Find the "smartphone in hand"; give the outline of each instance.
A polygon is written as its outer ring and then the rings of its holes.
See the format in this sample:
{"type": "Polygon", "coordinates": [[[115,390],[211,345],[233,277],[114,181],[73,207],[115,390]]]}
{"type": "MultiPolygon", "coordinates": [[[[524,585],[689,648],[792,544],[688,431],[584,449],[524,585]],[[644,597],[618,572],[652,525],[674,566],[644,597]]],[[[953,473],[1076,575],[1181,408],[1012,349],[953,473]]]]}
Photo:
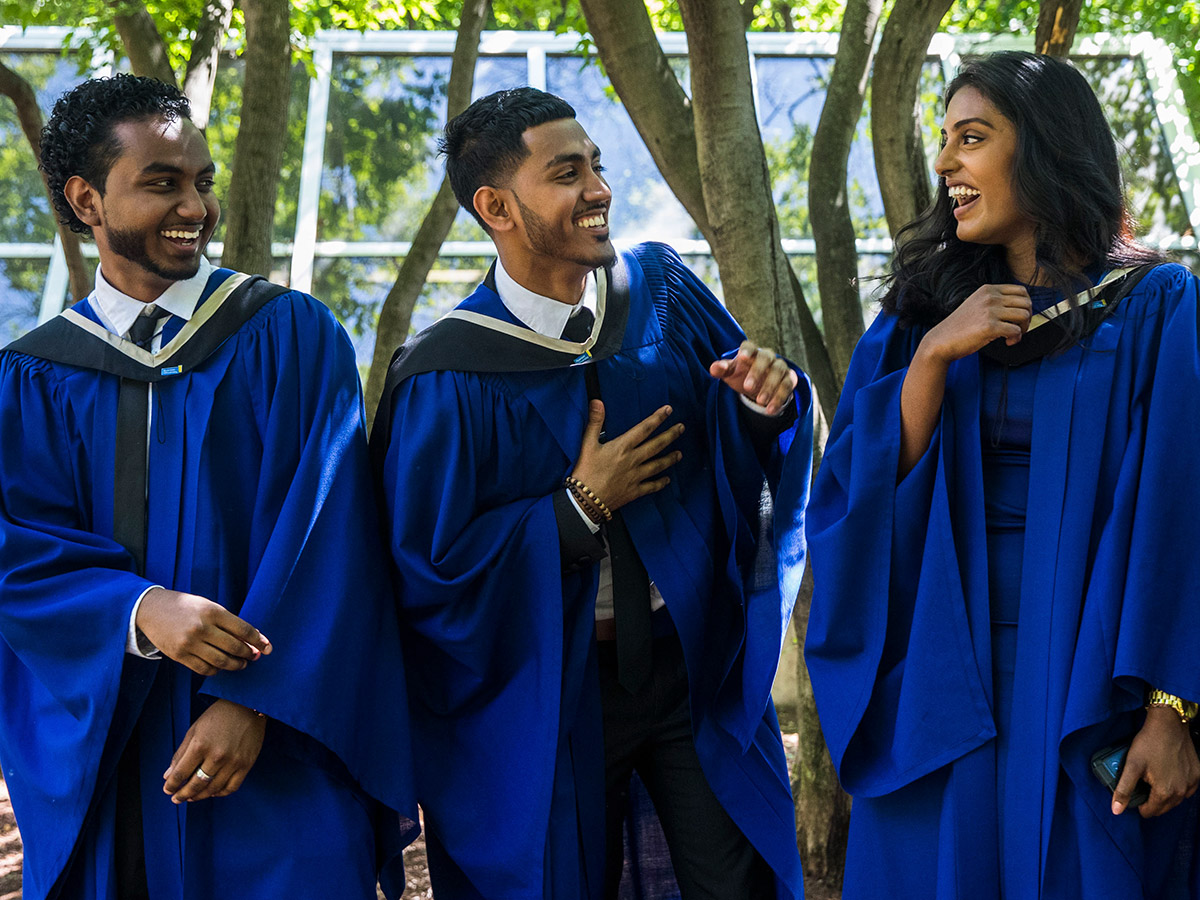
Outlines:
{"type": "MultiPolygon", "coordinates": [[[[1091,767],[1094,774],[1111,792],[1115,791],[1130,747],[1130,741],[1121,744],[1104,747],[1091,756],[1091,767]]],[[[1126,808],[1132,809],[1144,803],[1150,796],[1150,784],[1140,779],[1135,786],[1126,808]]]]}

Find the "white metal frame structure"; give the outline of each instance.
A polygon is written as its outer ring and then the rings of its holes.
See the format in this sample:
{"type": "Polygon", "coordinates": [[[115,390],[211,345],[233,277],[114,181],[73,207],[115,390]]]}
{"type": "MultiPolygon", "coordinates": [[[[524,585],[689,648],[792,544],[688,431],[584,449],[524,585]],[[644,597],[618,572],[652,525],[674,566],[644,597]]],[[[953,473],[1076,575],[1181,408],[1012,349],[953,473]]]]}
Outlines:
{"type": "MultiPolygon", "coordinates": [[[[337,54],[451,56],[456,34],[445,32],[320,32],[311,42],[315,74],[310,83],[295,232],[291,242],[274,244],[273,255],[290,259],[290,286],[310,291],[316,259],[346,257],[387,259],[404,257],[411,245],[404,241],[318,241],[318,209],[334,59],[337,54]]],[[[1200,147],[1193,133],[1167,46],[1148,34],[1126,38],[1101,35],[1078,37],[1072,55],[1140,58],[1147,74],[1157,115],[1169,148],[1193,233],[1164,244],[1164,249],[1195,250],[1200,229],[1200,147]]],[[[529,85],[546,86],[547,57],[574,54],[577,36],[522,32],[485,32],[481,39],[480,57],[525,55],[529,85]]],[[[50,259],[40,310],[41,322],[60,312],[67,290],[67,270],[58,239],[52,244],[0,243],[0,259],[50,259]]],[[[825,33],[762,34],[747,34],[753,73],[755,56],[833,58],[839,36],[825,33]]],[[[940,61],[946,79],[953,77],[963,55],[987,49],[1032,49],[1032,38],[938,34],[930,44],[929,59],[940,61]]],[[[21,28],[0,26],[0,51],[59,51],[72,33],[68,28],[21,28]]],[[[489,241],[445,242],[440,257],[487,257],[495,254],[489,241]]],[[[658,38],[668,56],[687,56],[686,35],[666,32],[658,38]]],[[[806,257],[815,253],[814,241],[790,239],[783,242],[786,253],[806,257]]],[[[859,254],[888,254],[892,244],[886,239],[859,240],[859,254]]],[[[685,255],[710,256],[710,250],[704,241],[673,242],[685,255]]],[[[104,59],[95,74],[105,74],[112,62],[104,59]]],[[[95,257],[95,247],[85,243],[85,254],[95,257]]]]}

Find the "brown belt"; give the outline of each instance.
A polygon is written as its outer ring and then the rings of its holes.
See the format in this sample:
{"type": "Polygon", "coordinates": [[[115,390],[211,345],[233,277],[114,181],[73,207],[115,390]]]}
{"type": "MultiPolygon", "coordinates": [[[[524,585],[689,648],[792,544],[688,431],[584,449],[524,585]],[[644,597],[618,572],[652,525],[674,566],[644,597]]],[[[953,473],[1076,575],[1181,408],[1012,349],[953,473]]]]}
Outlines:
{"type": "Polygon", "coordinates": [[[616,638],[615,618],[600,619],[595,621],[595,632],[597,641],[614,641],[616,638]]]}

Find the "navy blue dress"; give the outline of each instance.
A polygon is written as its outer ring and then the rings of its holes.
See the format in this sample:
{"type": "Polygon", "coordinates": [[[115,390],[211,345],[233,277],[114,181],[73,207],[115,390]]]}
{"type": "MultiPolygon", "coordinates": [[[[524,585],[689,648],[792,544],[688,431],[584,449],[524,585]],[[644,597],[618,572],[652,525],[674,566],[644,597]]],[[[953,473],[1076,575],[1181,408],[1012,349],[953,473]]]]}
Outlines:
{"type": "MultiPolygon", "coordinates": [[[[980,356],[980,424],[991,638],[994,715],[996,727],[996,806],[1000,819],[1003,815],[1007,768],[1012,737],[1011,726],[1024,549],[1034,412],[1034,394],[1041,363],[1037,360],[1015,368],[980,356]]],[[[1036,312],[1056,303],[1058,297],[1050,291],[1030,289],[1036,312]]],[[[998,828],[999,840],[1003,841],[1003,828],[998,828]]]]}

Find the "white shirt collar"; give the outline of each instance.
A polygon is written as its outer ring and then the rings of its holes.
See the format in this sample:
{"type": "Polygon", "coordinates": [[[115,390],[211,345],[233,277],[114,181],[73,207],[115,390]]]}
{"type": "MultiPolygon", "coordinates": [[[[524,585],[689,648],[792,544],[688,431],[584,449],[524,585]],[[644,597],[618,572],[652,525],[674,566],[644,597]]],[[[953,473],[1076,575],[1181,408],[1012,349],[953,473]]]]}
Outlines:
{"type": "Polygon", "coordinates": [[[585,307],[595,313],[597,302],[595,275],[586,279],[584,292],[580,302],[574,306],[533,292],[516,282],[503,267],[501,261],[497,257],[495,275],[497,293],[507,309],[520,321],[534,331],[543,335],[556,338],[560,337],[569,317],[577,310],[585,307]]]}
{"type": "Polygon", "coordinates": [[[172,283],[152,304],[148,304],[130,297],[111,285],[104,277],[99,265],[96,270],[95,287],[90,299],[93,309],[106,329],[119,336],[126,334],[136,318],[150,306],[157,307],[188,321],[194,313],[214,267],[206,258],[201,257],[198,271],[193,277],[172,283]]]}

